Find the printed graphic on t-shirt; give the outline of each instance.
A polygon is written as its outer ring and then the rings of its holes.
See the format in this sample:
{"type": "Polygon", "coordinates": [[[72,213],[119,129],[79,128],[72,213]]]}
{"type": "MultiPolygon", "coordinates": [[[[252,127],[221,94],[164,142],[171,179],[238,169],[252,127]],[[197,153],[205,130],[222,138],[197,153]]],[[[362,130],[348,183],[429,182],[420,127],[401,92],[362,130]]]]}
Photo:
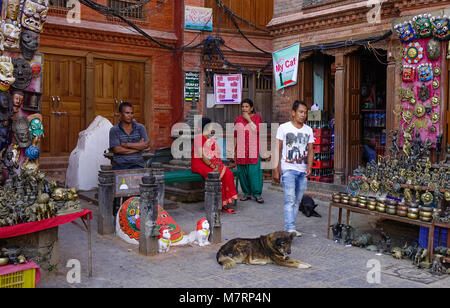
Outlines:
{"type": "Polygon", "coordinates": [[[297,136],[293,133],[286,133],[286,157],[285,161],[288,163],[299,164],[307,164],[307,145],[309,141],[310,136],[309,134],[297,133],[297,136]]]}

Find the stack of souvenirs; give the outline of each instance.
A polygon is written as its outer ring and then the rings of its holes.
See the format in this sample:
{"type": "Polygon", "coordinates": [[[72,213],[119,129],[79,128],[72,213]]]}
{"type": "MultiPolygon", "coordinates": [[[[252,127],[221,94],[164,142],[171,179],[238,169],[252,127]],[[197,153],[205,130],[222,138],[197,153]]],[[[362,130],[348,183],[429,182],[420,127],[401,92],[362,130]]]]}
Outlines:
{"type": "Polygon", "coordinates": [[[48,10],[48,0],[4,0],[0,26],[0,49],[2,53],[0,57],[0,194],[0,227],[35,221],[82,210],[75,191],[71,189],[57,188],[55,183],[48,181],[43,173],[39,172],[40,141],[44,136],[41,111],[41,96],[42,82],[41,78],[42,64],[42,56],[37,52],[39,45],[39,36],[43,29],[43,25],[46,19],[48,10]]]}

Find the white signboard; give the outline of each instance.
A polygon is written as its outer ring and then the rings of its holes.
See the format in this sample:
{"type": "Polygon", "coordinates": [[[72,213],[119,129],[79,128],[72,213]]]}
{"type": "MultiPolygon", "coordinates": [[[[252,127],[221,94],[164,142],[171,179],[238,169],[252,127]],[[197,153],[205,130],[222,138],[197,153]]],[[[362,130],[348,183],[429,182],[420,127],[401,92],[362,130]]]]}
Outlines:
{"type": "Polygon", "coordinates": [[[214,74],[214,88],[215,104],[240,104],[242,100],[242,74],[234,74],[222,75],[214,74]]]}

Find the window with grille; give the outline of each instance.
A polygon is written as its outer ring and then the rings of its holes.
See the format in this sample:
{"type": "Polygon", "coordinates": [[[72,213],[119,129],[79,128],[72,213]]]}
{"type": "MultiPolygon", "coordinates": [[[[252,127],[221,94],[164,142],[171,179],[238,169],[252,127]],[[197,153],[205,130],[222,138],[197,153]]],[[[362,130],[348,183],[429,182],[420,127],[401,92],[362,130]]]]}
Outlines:
{"type": "Polygon", "coordinates": [[[59,8],[66,8],[67,6],[67,1],[69,0],[51,0],[49,1],[49,5],[50,7],[59,8]]]}
{"type": "Polygon", "coordinates": [[[320,4],[325,4],[326,2],[330,2],[330,0],[304,0],[303,3],[303,8],[306,8],[320,4]]]}
{"type": "MultiPolygon", "coordinates": [[[[119,12],[120,15],[126,18],[143,19],[145,18],[144,10],[144,6],[140,6],[129,10],[124,10],[119,12]]],[[[108,6],[114,9],[121,9],[138,4],[142,1],[139,0],[108,0],[108,6]]]]}

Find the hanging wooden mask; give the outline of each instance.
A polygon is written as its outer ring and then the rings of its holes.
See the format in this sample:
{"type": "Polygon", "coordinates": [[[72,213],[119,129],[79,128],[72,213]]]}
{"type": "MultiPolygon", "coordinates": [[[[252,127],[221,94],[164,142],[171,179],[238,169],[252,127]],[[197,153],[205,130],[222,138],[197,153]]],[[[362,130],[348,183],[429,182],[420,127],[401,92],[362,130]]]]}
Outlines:
{"type": "Polygon", "coordinates": [[[430,20],[433,26],[433,36],[438,40],[443,41],[450,40],[450,36],[449,19],[445,14],[442,18],[441,16],[436,17],[432,17],[430,20]]]}
{"type": "Polygon", "coordinates": [[[423,83],[420,89],[419,90],[419,99],[422,101],[426,101],[430,96],[430,91],[428,87],[423,83]]]}
{"type": "Polygon", "coordinates": [[[430,18],[432,17],[431,14],[426,14],[422,15],[418,15],[413,18],[413,26],[415,27],[417,34],[418,38],[426,38],[431,36],[432,34],[432,26],[430,18]]]}
{"type": "Polygon", "coordinates": [[[20,44],[23,57],[28,60],[31,60],[38,49],[39,45],[39,33],[34,32],[30,30],[24,29],[22,32],[20,40],[20,44]]]}
{"type": "Polygon", "coordinates": [[[49,8],[49,0],[22,0],[21,4],[20,21],[23,28],[39,33],[43,31],[43,25],[46,21],[47,15],[49,8]]]}
{"type": "Polygon", "coordinates": [[[4,20],[1,23],[1,31],[3,35],[3,43],[4,49],[9,50],[18,50],[19,48],[19,40],[21,29],[20,30],[20,25],[16,21],[8,22],[4,20]]]}
{"type": "Polygon", "coordinates": [[[31,70],[31,68],[29,62],[21,58],[14,58],[13,57],[12,62],[14,66],[13,75],[15,77],[15,81],[12,85],[15,89],[19,89],[22,90],[26,88],[30,85],[32,77],[31,70]]]}
{"type": "Polygon", "coordinates": [[[404,66],[402,75],[404,83],[405,82],[413,82],[415,79],[415,67],[411,66],[404,66]]]}
{"type": "Polygon", "coordinates": [[[439,59],[441,52],[441,44],[438,40],[432,39],[430,39],[427,44],[427,54],[429,59],[433,61],[439,59]]]}
{"type": "Polygon", "coordinates": [[[398,24],[394,26],[394,30],[395,30],[400,40],[404,43],[406,43],[416,39],[417,37],[416,31],[415,29],[410,22],[406,22],[402,24],[398,24]]]}
{"type": "Polygon", "coordinates": [[[423,82],[425,82],[429,81],[433,79],[433,74],[432,65],[429,63],[425,64],[420,64],[418,67],[418,72],[419,80],[423,82]]]}

